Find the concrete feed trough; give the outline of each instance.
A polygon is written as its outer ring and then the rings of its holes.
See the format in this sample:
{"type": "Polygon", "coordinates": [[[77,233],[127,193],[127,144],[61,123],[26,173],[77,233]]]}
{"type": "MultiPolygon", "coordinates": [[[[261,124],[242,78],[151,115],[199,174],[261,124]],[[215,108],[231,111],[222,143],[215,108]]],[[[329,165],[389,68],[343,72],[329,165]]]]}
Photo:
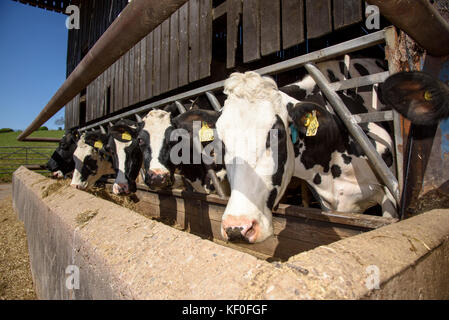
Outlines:
{"type": "Polygon", "coordinates": [[[434,210],[404,221],[390,224],[294,255],[284,262],[270,263],[243,252],[220,245],[147,218],[137,213],[82,191],[58,184],[54,181],[21,167],[13,175],[13,196],[14,208],[26,227],[33,277],[38,297],[45,299],[274,299],[449,299],[449,210],[434,210]]]}

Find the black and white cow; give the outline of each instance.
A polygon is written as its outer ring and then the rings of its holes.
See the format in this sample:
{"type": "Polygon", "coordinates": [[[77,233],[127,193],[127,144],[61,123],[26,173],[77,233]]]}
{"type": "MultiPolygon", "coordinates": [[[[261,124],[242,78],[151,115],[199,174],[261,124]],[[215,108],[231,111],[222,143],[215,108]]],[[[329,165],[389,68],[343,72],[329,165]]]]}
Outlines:
{"type": "Polygon", "coordinates": [[[71,184],[75,188],[83,190],[93,186],[103,175],[114,175],[116,172],[113,165],[113,160],[109,153],[104,147],[108,142],[108,135],[98,130],[96,131],[82,134],[77,144],[77,147],[73,155],[75,167],[71,184]]]}
{"type": "Polygon", "coordinates": [[[381,99],[383,103],[396,110],[414,123],[420,125],[429,125],[438,123],[442,119],[449,118],[449,86],[441,81],[423,72],[416,72],[400,72],[389,77],[381,86],[381,99]]]}
{"type": "MultiPolygon", "coordinates": [[[[193,109],[179,115],[177,111],[172,106],[168,106],[165,110],[152,110],[144,117],[138,137],[138,142],[141,148],[143,155],[143,164],[145,184],[152,188],[168,188],[172,187],[175,181],[174,177],[177,170],[182,177],[184,184],[189,190],[204,193],[210,193],[214,191],[213,185],[207,173],[208,168],[215,170],[222,185],[226,190],[226,173],[223,166],[216,165],[213,160],[208,163],[209,167],[204,165],[203,158],[199,156],[199,161],[195,162],[193,158],[193,121],[200,123],[206,123],[210,129],[215,129],[215,123],[219,116],[218,112],[209,110],[193,109]]],[[[203,143],[203,147],[205,147],[214,140],[203,143]]]]}
{"type": "Polygon", "coordinates": [[[272,209],[280,200],[291,178],[294,168],[294,152],[288,129],[288,113],[276,84],[271,78],[261,76],[253,71],[244,73],[234,73],[225,81],[224,92],[228,97],[225,102],[221,115],[216,124],[217,133],[225,148],[224,157],[228,179],[230,184],[231,192],[229,200],[222,218],[221,228],[222,236],[228,241],[243,240],[252,243],[261,242],[273,234],[272,215],[272,209]]]}
{"type": "Polygon", "coordinates": [[[124,119],[117,122],[117,123],[108,129],[109,137],[107,145],[103,148],[112,156],[114,168],[115,168],[117,172],[113,188],[113,194],[126,194],[136,191],[136,180],[142,166],[142,153],[137,138],[139,130],[138,123],[131,120],[124,119]]]}
{"type": "MultiPolygon", "coordinates": [[[[292,124],[295,154],[295,171],[294,176],[305,180],[318,196],[323,209],[345,212],[362,213],[367,209],[378,204],[382,207],[383,217],[397,217],[397,211],[394,199],[387,187],[378,179],[364,153],[360,147],[351,136],[339,118],[333,112],[331,107],[310,75],[306,75],[303,79],[292,85],[280,88],[283,93],[283,100],[287,107],[292,124]],[[319,125],[316,132],[311,132],[311,121],[315,121],[319,125]]],[[[393,140],[384,127],[375,123],[359,124],[384,160],[387,166],[394,171],[393,162],[393,140]]],[[[353,89],[338,93],[344,103],[353,114],[364,113],[371,109],[371,98],[369,94],[365,96],[353,89]]],[[[373,59],[353,59],[346,77],[362,76],[383,71],[380,61],[373,59]]],[[[343,62],[336,59],[316,65],[331,82],[343,80],[344,75],[342,66],[343,62]]]]}
{"type": "Polygon", "coordinates": [[[75,151],[79,137],[79,133],[77,131],[73,131],[66,134],[62,137],[60,141],[58,146],[47,163],[46,166],[48,170],[52,172],[52,177],[57,178],[64,178],[65,176],[73,171],[75,167],[75,163],[73,159],[73,155],[75,151]]]}
{"type": "MultiPolygon", "coordinates": [[[[281,197],[292,175],[307,181],[316,192],[324,209],[362,213],[368,208],[378,204],[382,206],[384,216],[397,217],[394,199],[387,188],[378,179],[363,152],[332,110],[312,78],[308,75],[296,83],[279,90],[273,80],[252,72],[232,74],[225,84],[225,91],[228,95],[222,115],[217,122],[218,135],[225,145],[225,161],[231,188],[231,196],[222,219],[222,235],[226,240],[243,239],[249,242],[261,242],[272,234],[271,210],[281,197]],[[267,131],[271,128],[278,129],[278,162],[286,164],[278,166],[276,174],[272,176],[258,172],[258,168],[273,166],[273,154],[269,150],[267,131]],[[243,137],[252,138],[259,137],[248,145],[256,148],[250,162],[244,146],[238,144],[243,137]],[[240,165],[231,164],[236,159],[240,161],[240,165]],[[255,133],[253,128],[258,128],[261,132],[255,133]],[[268,141],[265,145],[261,143],[264,139],[268,141]],[[288,136],[287,141],[281,140],[288,136]]],[[[389,167],[393,166],[392,141],[387,131],[379,125],[371,123],[362,126],[389,167]]],[[[352,89],[339,94],[353,113],[366,112],[370,101],[352,89]]],[[[346,74],[347,78],[382,71],[378,62],[366,60],[353,60],[352,66],[346,74]]],[[[330,61],[317,66],[332,81],[343,80],[344,70],[342,61],[330,61]]]]}

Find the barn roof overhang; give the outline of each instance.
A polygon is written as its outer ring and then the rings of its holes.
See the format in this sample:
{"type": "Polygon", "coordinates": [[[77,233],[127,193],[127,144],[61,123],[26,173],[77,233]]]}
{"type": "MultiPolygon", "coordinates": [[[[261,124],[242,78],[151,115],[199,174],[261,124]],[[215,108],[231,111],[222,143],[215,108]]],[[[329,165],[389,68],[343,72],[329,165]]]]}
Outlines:
{"type": "MultiPolygon", "coordinates": [[[[133,0],[106,31],[75,69],[36,118],[17,139],[22,141],[60,110],[84,88],[110,66],[133,46],[188,0],[133,0]]],[[[381,13],[389,19],[392,23],[405,31],[421,45],[432,55],[441,56],[449,54],[449,47],[440,44],[449,43],[449,25],[433,7],[425,0],[417,0],[412,2],[405,0],[366,0],[371,4],[378,5],[381,13]]],[[[36,1],[22,1],[20,2],[38,2],[36,1]]]]}
{"type": "Polygon", "coordinates": [[[12,0],[18,2],[43,9],[60,13],[65,13],[67,6],[71,5],[75,5],[79,4],[79,0],[12,0]]]}

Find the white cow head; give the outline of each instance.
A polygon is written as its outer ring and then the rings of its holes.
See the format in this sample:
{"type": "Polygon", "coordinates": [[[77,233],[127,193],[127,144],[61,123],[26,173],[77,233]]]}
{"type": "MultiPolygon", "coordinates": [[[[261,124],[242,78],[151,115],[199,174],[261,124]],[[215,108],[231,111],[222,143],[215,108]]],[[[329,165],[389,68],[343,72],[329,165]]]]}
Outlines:
{"type": "Polygon", "coordinates": [[[104,175],[111,174],[115,174],[115,171],[113,167],[111,157],[105,154],[103,147],[107,142],[108,136],[98,131],[83,134],[77,144],[77,147],[74,153],[73,157],[75,164],[75,168],[72,180],[71,185],[79,189],[83,190],[94,185],[96,181],[104,175]]]}
{"type": "Polygon", "coordinates": [[[218,137],[223,143],[225,148],[224,155],[227,173],[231,188],[231,194],[222,219],[222,235],[227,240],[243,240],[251,243],[260,242],[273,234],[272,217],[272,209],[280,200],[291,178],[294,166],[294,153],[288,130],[288,116],[287,109],[283,106],[281,97],[276,84],[271,78],[261,76],[253,71],[244,73],[234,73],[225,82],[224,93],[228,96],[221,115],[216,124],[218,137]]]}

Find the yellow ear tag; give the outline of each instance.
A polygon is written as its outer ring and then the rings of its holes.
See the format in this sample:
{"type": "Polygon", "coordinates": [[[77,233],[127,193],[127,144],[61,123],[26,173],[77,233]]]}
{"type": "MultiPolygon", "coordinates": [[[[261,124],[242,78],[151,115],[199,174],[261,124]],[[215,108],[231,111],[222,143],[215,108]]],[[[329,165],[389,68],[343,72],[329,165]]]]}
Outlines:
{"type": "Polygon", "coordinates": [[[432,93],[429,91],[425,91],[424,95],[424,99],[427,101],[431,101],[432,99],[432,93]]]}
{"type": "Polygon", "coordinates": [[[209,127],[206,122],[202,122],[202,126],[199,132],[200,143],[201,142],[206,142],[213,141],[214,139],[214,134],[213,129],[209,128],[209,127]]]}
{"type": "Polygon", "coordinates": [[[122,133],[122,140],[131,141],[132,139],[131,135],[127,132],[123,132],[125,133],[122,133]]]}
{"type": "Polygon", "coordinates": [[[98,140],[98,141],[95,142],[94,147],[98,149],[101,149],[103,147],[103,143],[102,142],[98,140]]]}
{"type": "Polygon", "coordinates": [[[306,124],[307,129],[306,136],[314,136],[317,134],[318,126],[319,128],[319,123],[317,119],[316,112],[314,109],[311,117],[307,119],[306,124]]]}

